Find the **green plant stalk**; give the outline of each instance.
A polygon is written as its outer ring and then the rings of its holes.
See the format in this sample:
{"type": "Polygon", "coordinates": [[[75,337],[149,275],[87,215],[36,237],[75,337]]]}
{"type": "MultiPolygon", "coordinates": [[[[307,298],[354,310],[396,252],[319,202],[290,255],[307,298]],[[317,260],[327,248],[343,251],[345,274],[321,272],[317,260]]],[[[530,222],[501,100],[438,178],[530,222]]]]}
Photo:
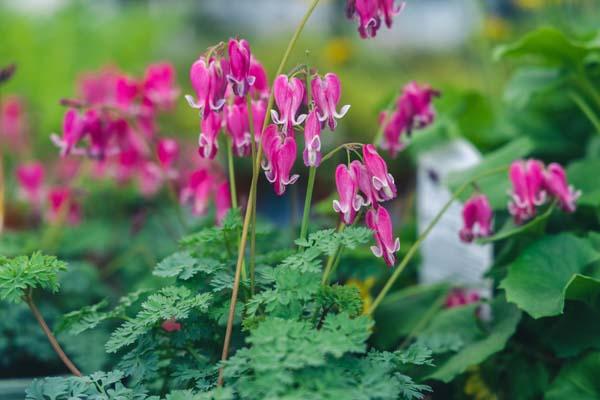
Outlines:
{"type": "Polygon", "coordinates": [[[49,341],[52,347],[61,360],[73,375],[80,377],[82,375],[78,368],[74,364],[63,351],[60,345],[51,331],[48,326],[36,305],[34,301],[32,295],[30,288],[27,293],[23,297],[23,299],[30,309],[32,313],[42,329],[49,341]]]}
{"type": "Polygon", "coordinates": [[[455,200],[457,200],[462,193],[475,182],[486,177],[497,174],[501,172],[506,172],[508,168],[507,166],[503,166],[482,173],[466,182],[462,185],[453,193],[451,197],[442,208],[410,248],[398,266],[388,280],[376,298],[367,312],[366,315],[372,315],[394,284],[415,254],[419,248],[421,243],[426,239],[429,234],[449,208],[455,200]]]}
{"type": "Polygon", "coordinates": [[[595,128],[597,133],[600,134],[600,120],[596,114],[584,99],[584,98],[574,91],[570,91],[569,95],[573,101],[580,109],[586,116],[588,118],[595,128]]]}
{"type": "MultiPolygon", "coordinates": [[[[340,253],[341,253],[342,249],[342,245],[338,246],[334,254],[328,257],[328,259],[322,278],[322,280],[321,284],[323,285],[327,284],[335,261],[340,253]]],[[[342,222],[341,221],[337,232],[340,233],[345,229],[346,225],[342,222]]]]}
{"type": "Polygon", "coordinates": [[[428,323],[436,314],[439,309],[441,308],[445,301],[447,296],[447,292],[445,290],[434,302],[428,309],[424,315],[419,320],[407,336],[402,342],[398,349],[399,350],[403,350],[410,342],[428,323]]]}
{"type": "Polygon", "coordinates": [[[230,192],[232,208],[236,209],[238,207],[237,198],[237,191],[235,177],[235,173],[234,160],[232,148],[232,140],[229,135],[225,135],[226,137],[227,155],[228,171],[230,187],[230,192]]]}
{"type": "Polygon", "coordinates": [[[307,234],[308,230],[308,225],[309,221],[312,197],[313,192],[316,173],[316,167],[312,166],[309,169],[309,176],[306,191],[304,206],[302,223],[301,224],[300,239],[306,239],[307,234]]]}
{"type": "MultiPolygon", "coordinates": [[[[254,165],[249,197],[244,219],[239,248],[231,300],[221,360],[223,362],[227,360],[233,327],[233,323],[239,287],[242,263],[246,245],[249,227],[255,207],[258,178],[259,176],[260,160],[262,156],[262,146],[258,146],[256,158],[254,165]]],[[[306,23],[319,2],[319,0],[313,0],[292,37],[286,49],[275,75],[276,76],[280,75],[306,23]]],[[[273,106],[274,98],[273,88],[272,87],[266,109],[266,115],[262,130],[263,132],[269,121],[269,117],[270,111],[273,106]]],[[[223,368],[221,365],[217,382],[218,386],[223,386],[223,368]]]]}
{"type": "MultiPolygon", "coordinates": [[[[255,263],[256,241],[256,207],[252,208],[251,228],[250,259],[250,277],[251,295],[253,295],[255,290],[255,263]]],[[[251,148],[253,175],[258,175],[259,171],[259,167],[256,162],[257,154],[254,127],[254,121],[251,98],[249,92],[247,95],[247,110],[249,121],[248,120],[251,139],[251,148]]],[[[243,270],[242,270],[244,277],[246,276],[244,265],[242,265],[243,270]]]]}

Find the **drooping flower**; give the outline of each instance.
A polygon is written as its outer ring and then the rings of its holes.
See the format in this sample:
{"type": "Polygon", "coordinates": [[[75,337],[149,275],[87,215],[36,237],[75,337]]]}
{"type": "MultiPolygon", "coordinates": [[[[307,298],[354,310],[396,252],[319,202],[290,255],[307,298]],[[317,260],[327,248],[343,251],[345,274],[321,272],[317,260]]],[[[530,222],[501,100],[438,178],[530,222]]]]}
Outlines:
{"type": "Polygon", "coordinates": [[[581,191],[576,190],[573,186],[569,185],[567,179],[565,172],[561,165],[556,163],[551,163],[547,168],[544,175],[545,181],[545,187],[550,195],[556,198],[562,210],[570,213],[576,211],[576,200],[581,196],[581,191]]]}
{"type": "Polygon", "coordinates": [[[177,159],[179,155],[179,146],[176,140],[171,138],[161,138],[157,144],[157,157],[161,165],[165,169],[169,169],[177,159]]]}
{"type": "Polygon", "coordinates": [[[294,184],[300,176],[295,174],[290,176],[296,157],[296,152],[297,148],[294,136],[285,136],[280,133],[276,125],[272,124],[265,129],[262,135],[261,141],[266,160],[263,166],[267,180],[273,183],[276,195],[283,195],[287,185],[294,184]]]}
{"type": "Polygon", "coordinates": [[[357,19],[359,23],[358,30],[362,38],[374,38],[381,25],[382,17],[387,27],[391,28],[394,16],[401,12],[405,5],[404,0],[398,3],[394,0],[347,0],[346,7],[346,14],[349,19],[357,19]]]}
{"type": "Polygon", "coordinates": [[[251,57],[251,52],[249,44],[245,39],[238,40],[234,39],[230,39],[228,45],[228,50],[230,66],[230,72],[227,77],[232,86],[232,89],[235,95],[239,97],[244,97],[247,93],[249,89],[254,83],[256,78],[252,75],[250,75],[251,57]]]}
{"type": "Polygon", "coordinates": [[[476,194],[466,201],[462,211],[463,223],[463,227],[460,231],[459,235],[461,240],[467,243],[472,242],[474,238],[487,237],[492,234],[492,224],[493,212],[486,196],[482,194],[476,194]]]}
{"type": "Polygon", "coordinates": [[[293,127],[301,124],[305,119],[307,115],[303,114],[298,116],[296,115],[303,101],[305,88],[302,80],[296,77],[289,79],[287,75],[282,74],[275,79],[274,86],[274,94],[275,102],[279,111],[271,110],[271,117],[274,123],[283,126],[284,132],[289,135],[293,132],[293,127]]]}
{"type": "Polygon", "coordinates": [[[171,319],[165,320],[161,325],[162,328],[167,332],[173,332],[180,331],[181,329],[181,325],[176,319],[172,318],[171,319]]]}
{"type": "Polygon", "coordinates": [[[251,59],[250,66],[249,75],[254,77],[254,82],[250,89],[251,96],[252,95],[262,99],[268,98],[269,94],[269,83],[266,71],[260,62],[256,58],[252,57],[251,59]]]}
{"type": "Polygon", "coordinates": [[[49,209],[48,212],[48,220],[52,222],[60,222],[65,221],[71,225],[75,225],[79,223],[81,219],[81,207],[74,197],[74,194],[69,187],[60,186],[51,188],[48,194],[49,209]]]}
{"type": "Polygon", "coordinates": [[[203,215],[207,209],[209,200],[214,184],[214,179],[207,169],[201,168],[192,173],[189,177],[185,185],[182,189],[180,195],[180,200],[182,204],[192,203],[192,211],[194,215],[203,215]]]}
{"type": "Polygon", "coordinates": [[[110,104],[115,101],[116,93],[116,81],[120,75],[119,71],[113,67],[106,67],[97,72],[88,72],[79,77],[78,82],[78,90],[79,94],[83,100],[91,105],[110,104]]]}
{"type": "Polygon", "coordinates": [[[400,248],[400,242],[399,238],[394,238],[391,218],[385,207],[378,207],[375,209],[370,209],[365,216],[367,226],[374,232],[374,237],[376,241],[376,246],[372,246],[371,249],[373,253],[376,257],[383,257],[388,266],[393,266],[395,263],[395,254],[400,248]]]}
{"type": "Polygon", "coordinates": [[[196,99],[190,95],[186,95],[185,97],[191,107],[202,110],[203,118],[206,118],[212,111],[217,112],[221,110],[225,103],[225,93],[227,86],[227,81],[226,77],[229,72],[229,63],[224,59],[218,60],[211,58],[207,62],[205,58],[200,58],[191,66],[190,73],[190,78],[192,86],[196,93],[196,99]]]}
{"type": "Polygon", "coordinates": [[[446,298],[445,303],[445,308],[454,308],[478,302],[481,298],[477,290],[470,290],[459,288],[455,288],[450,292],[446,298]]]}
{"type": "Polygon", "coordinates": [[[536,215],[536,207],[545,203],[547,196],[544,175],[544,165],[539,161],[531,159],[526,161],[516,161],[512,163],[509,171],[509,175],[512,185],[511,199],[508,205],[508,209],[510,213],[514,218],[516,224],[520,224],[525,221],[530,219],[536,215]]]}
{"type": "Polygon", "coordinates": [[[381,156],[377,152],[373,144],[363,145],[363,156],[365,165],[367,170],[370,175],[371,184],[375,195],[376,200],[380,202],[396,198],[397,192],[393,177],[390,173],[388,173],[387,165],[381,156]]]}
{"type": "Polygon", "coordinates": [[[408,127],[409,121],[404,110],[395,110],[388,116],[388,112],[382,112],[380,116],[380,124],[384,124],[383,135],[380,145],[381,148],[388,151],[393,158],[406,147],[406,142],[404,139],[404,134],[408,132],[408,127]]]}
{"type": "Polygon", "coordinates": [[[379,10],[383,15],[385,24],[388,28],[392,28],[393,17],[400,13],[404,8],[407,2],[401,1],[397,5],[395,0],[379,0],[379,10]]]}
{"type": "Polygon", "coordinates": [[[371,176],[368,171],[364,164],[357,160],[351,162],[350,166],[354,172],[358,179],[358,183],[360,191],[362,195],[363,201],[363,205],[366,206],[373,205],[375,208],[377,205],[377,200],[375,191],[374,191],[371,179],[371,176]]]}
{"type": "Polygon", "coordinates": [[[44,167],[39,161],[20,165],[16,168],[16,176],[19,184],[19,188],[24,198],[31,204],[36,207],[40,205],[42,201],[44,177],[45,173],[44,167]]]}
{"type": "Polygon", "coordinates": [[[216,218],[218,226],[222,224],[223,219],[232,206],[231,201],[231,195],[229,183],[227,180],[216,187],[215,194],[216,218]]]}
{"type": "Polygon", "coordinates": [[[409,83],[403,88],[403,92],[398,101],[398,110],[402,110],[408,119],[407,129],[409,134],[416,128],[423,128],[431,124],[435,117],[435,111],[432,104],[433,98],[439,96],[439,92],[427,85],[420,85],[414,81],[409,83]]]}
{"type": "Polygon", "coordinates": [[[340,218],[344,224],[349,225],[353,223],[359,210],[363,204],[363,198],[358,194],[359,188],[359,178],[357,175],[357,167],[352,165],[348,167],[344,164],[340,164],[336,169],[335,176],[336,184],[339,200],[333,200],[333,209],[340,214],[340,218]]]}
{"type": "Polygon", "coordinates": [[[221,116],[216,112],[211,112],[203,118],[201,125],[201,132],[199,138],[199,147],[198,151],[201,157],[204,158],[213,159],[217,153],[218,145],[217,137],[220,130],[221,130],[222,124],[221,116]]]}
{"type": "Polygon", "coordinates": [[[61,156],[65,156],[71,153],[75,147],[76,144],[82,139],[84,132],[84,123],[83,119],[75,109],[69,109],[65,114],[63,120],[63,127],[62,138],[55,134],[51,134],[51,139],[56,146],[59,147],[61,156]]]}
{"type": "Polygon", "coordinates": [[[246,105],[247,104],[242,103],[238,104],[230,104],[225,108],[224,112],[227,131],[231,136],[234,153],[241,157],[251,155],[251,136],[249,128],[249,120],[246,105]]]}
{"type": "Polygon", "coordinates": [[[142,85],[143,95],[154,107],[163,110],[167,110],[172,108],[180,92],[176,85],[175,76],[175,68],[169,63],[153,64],[147,67],[142,85]]]}
{"type": "Polygon", "coordinates": [[[266,115],[266,108],[267,104],[265,99],[261,99],[252,101],[252,115],[254,126],[254,132],[255,140],[257,143],[260,141],[261,133],[264,123],[266,115]]]}
{"type": "Polygon", "coordinates": [[[319,167],[322,157],[321,152],[321,142],[320,138],[321,130],[321,125],[318,118],[316,110],[312,110],[308,115],[304,128],[305,145],[305,149],[303,153],[304,164],[309,167],[319,167]]]}
{"type": "Polygon", "coordinates": [[[336,109],[341,96],[341,84],[337,75],[333,73],[328,73],[322,78],[317,76],[312,79],[311,84],[313,96],[318,113],[319,121],[323,122],[327,121],[330,130],[334,131],[336,127],[337,123],[336,119],[341,119],[348,111],[351,105],[344,105],[338,113],[336,109]]]}
{"type": "Polygon", "coordinates": [[[133,113],[137,111],[134,107],[134,104],[140,92],[140,86],[137,81],[130,77],[125,75],[121,75],[116,78],[116,82],[115,105],[123,111],[133,113]]]}
{"type": "Polygon", "coordinates": [[[4,144],[10,145],[12,149],[20,149],[25,145],[28,126],[25,116],[25,108],[23,102],[19,97],[13,96],[7,96],[1,104],[0,102],[0,141],[4,144]]]}

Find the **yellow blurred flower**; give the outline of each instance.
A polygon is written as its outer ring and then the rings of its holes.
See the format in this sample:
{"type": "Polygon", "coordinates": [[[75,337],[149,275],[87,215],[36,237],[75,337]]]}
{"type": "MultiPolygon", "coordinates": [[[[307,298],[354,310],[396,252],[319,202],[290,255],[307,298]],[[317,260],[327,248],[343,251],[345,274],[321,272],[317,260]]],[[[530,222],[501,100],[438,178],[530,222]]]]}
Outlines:
{"type": "Polygon", "coordinates": [[[352,55],[352,46],[351,41],[345,38],[334,38],[326,43],[324,50],[324,54],[327,61],[333,65],[340,65],[344,64],[349,60],[352,55]]]}
{"type": "Polygon", "coordinates": [[[478,367],[474,367],[469,369],[469,375],[466,381],[464,389],[465,393],[469,396],[472,396],[473,400],[497,400],[497,396],[493,394],[481,376],[480,371],[478,367]]]}
{"type": "Polygon", "coordinates": [[[510,31],[510,26],[508,22],[504,19],[497,16],[489,16],[484,20],[483,31],[484,36],[490,39],[495,40],[501,40],[506,39],[510,31]]]}
{"type": "Polygon", "coordinates": [[[353,278],[349,279],[346,283],[347,286],[352,286],[358,288],[363,304],[363,313],[366,313],[370,307],[373,301],[373,297],[371,296],[370,291],[374,285],[376,281],[375,277],[370,277],[364,280],[361,280],[353,278]]]}

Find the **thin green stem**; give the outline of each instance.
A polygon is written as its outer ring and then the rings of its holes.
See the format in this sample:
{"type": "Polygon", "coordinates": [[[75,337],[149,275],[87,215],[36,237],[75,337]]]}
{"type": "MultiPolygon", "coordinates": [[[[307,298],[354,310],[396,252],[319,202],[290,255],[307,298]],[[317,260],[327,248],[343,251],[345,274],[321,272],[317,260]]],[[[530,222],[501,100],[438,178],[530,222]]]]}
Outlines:
{"type": "MultiPolygon", "coordinates": [[[[327,263],[322,277],[322,281],[321,283],[322,285],[326,285],[328,283],[331,272],[335,261],[342,249],[342,245],[338,246],[334,254],[328,257],[327,263]]],[[[342,233],[346,226],[343,222],[340,222],[340,224],[338,228],[338,233],[342,233]]]]}
{"type": "MultiPolygon", "coordinates": [[[[253,173],[248,202],[245,214],[240,243],[238,250],[238,255],[227,324],[221,360],[226,361],[228,357],[233,327],[233,322],[235,314],[235,310],[239,288],[240,278],[246,245],[249,227],[256,204],[256,196],[259,173],[260,163],[262,155],[262,146],[259,146],[254,164],[253,173]]],[[[320,0],[313,0],[292,37],[286,49],[276,73],[276,76],[280,75],[305,25],[314,10],[318,4],[320,0]]],[[[270,110],[273,106],[274,98],[273,89],[272,87],[266,109],[266,115],[262,130],[263,132],[269,121],[270,110]]],[[[223,367],[219,369],[218,386],[223,386],[223,367]]]]}
{"type": "Polygon", "coordinates": [[[313,192],[316,173],[316,167],[312,166],[309,169],[309,176],[306,191],[306,193],[303,214],[302,225],[301,223],[300,239],[306,239],[307,234],[308,230],[308,225],[310,218],[310,213],[312,197],[313,192]]]}
{"type": "Polygon", "coordinates": [[[600,94],[593,84],[589,79],[586,74],[584,70],[579,71],[579,79],[577,79],[577,82],[581,88],[589,94],[595,102],[596,106],[600,108],[600,94]]]}
{"type": "Polygon", "coordinates": [[[574,102],[586,116],[590,121],[596,130],[597,133],[600,134],[600,119],[592,109],[587,103],[584,98],[574,91],[570,91],[569,95],[574,102]]]}
{"type": "MultiPolygon", "coordinates": [[[[252,212],[251,232],[250,255],[250,277],[251,295],[254,295],[255,285],[255,264],[256,242],[256,207],[253,207],[252,212]]],[[[257,155],[254,127],[254,121],[251,98],[249,94],[247,96],[247,110],[249,121],[248,120],[251,139],[251,147],[253,175],[258,175],[259,167],[256,162],[257,155]]],[[[245,278],[245,268],[243,264],[243,274],[245,278]]]]}
{"type": "Polygon", "coordinates": [[[355,147],[363,146],[363,144],[361,143],[354,142],[352,143],[345,143],[341,145],[338,146],[329,152],[324,156],[322,157],[321,162],[322,163],[328,160],[329,159],[339,151],[343,149],[351,149],[355,147]]]}
{"type": "Polygon", "coordinates": [[[503,166],[482,173],[466,182],[462,185],[453,193],[451,197],[426,228],[410,248],[398,266],[388,280],[381,291],[375,299],[367,313],[367,315],[372,315],[394,284],[403,271],[416,253],[421,244],[426,238],[442,217],[450,207],[454,201],[458,199],[460,195],[476,181],[492,175],[507,171],[507,166],[503,166]]]}
{"type": "Polygon", "coordinates": [[[232,140],[229,135],[225,135],[226,137],[227,155],[228,171],[230,187],[230,191],[232,208],[237,209],[238,205],[237,200],[237,193],[235,175],[235,170],[233,153],[232,146],[232,140]]]}

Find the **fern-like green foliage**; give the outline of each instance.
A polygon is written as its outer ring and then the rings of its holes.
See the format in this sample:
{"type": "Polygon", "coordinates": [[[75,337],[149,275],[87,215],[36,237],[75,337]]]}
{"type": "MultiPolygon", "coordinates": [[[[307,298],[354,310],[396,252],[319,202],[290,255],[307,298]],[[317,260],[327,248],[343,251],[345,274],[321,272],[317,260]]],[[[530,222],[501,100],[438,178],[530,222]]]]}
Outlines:
{"type": "Polygon", "coordinates": [[[125,346],[135,343],[138,338],[146,333],[160,323],[168,319],[185,320],[189,315],[192,310],[200,312],[206,312],[210,303],[211,295],[207,293],[194,295],[187,287],[181,287],[171,286],[162,289],[157,293],[150,296],[141,304],[142,310],[133,318],[128,320],[115,330],[105,347],[109,353],[113,353],[125,346]]]}
{"type": "Polygon", "coordinates": [[[30,256],[19,256],[12,258],[8,258],[4,257],[0,258],[0,300],[4,300],[15,303],[20,301],[28,289],[42,288],[54,292],[59,290],[58,273],[67,269],[66,264],[55,257],[43,255],[39,252],[35,252],[30,256]]]}

